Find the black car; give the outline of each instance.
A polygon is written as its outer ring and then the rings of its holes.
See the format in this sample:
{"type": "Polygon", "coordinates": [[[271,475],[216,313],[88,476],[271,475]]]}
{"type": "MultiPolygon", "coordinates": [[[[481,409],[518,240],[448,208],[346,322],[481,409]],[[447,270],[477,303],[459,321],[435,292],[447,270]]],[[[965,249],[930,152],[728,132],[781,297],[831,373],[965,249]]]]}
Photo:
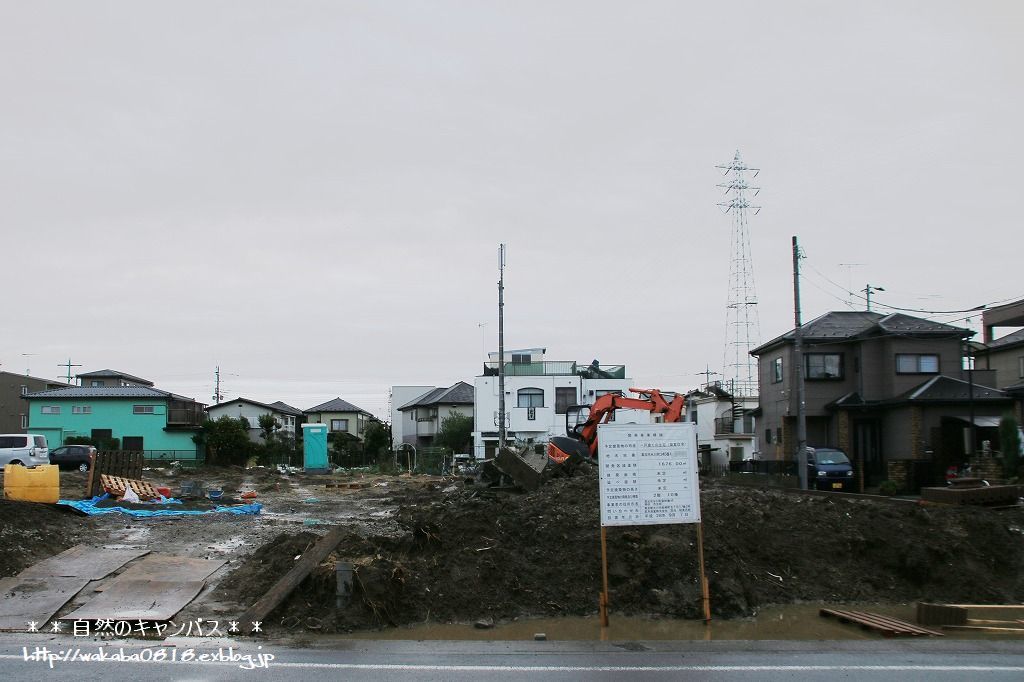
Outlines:
{"type": "Polygon", "coordinates": [[[88,471],[91,465],[92,460],[96,452],[96,448],[88,445],[67,445],[50,450],[49,455],[50,463],[58,465],[62,469],[76,469],[83,472],[88,471]]]}
{"type": "Polygon", "coordinates": [[[850,492],[854,491],[854,474],[852,464],[844,452],[838,449],[821,447],[817,448],[807,447],[807,458],[808,484],[812,489],[850,492]]]}

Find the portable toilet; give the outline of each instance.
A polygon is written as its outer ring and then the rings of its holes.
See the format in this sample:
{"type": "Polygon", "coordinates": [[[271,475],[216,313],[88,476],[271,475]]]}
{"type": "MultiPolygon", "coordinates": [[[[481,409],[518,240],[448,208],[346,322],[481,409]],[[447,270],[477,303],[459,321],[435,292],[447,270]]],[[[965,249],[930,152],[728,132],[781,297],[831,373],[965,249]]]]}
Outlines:
{"type": "Polygon", "coordinates": [[[320,423],[307,423],[302,425],[304,449],[304,469],[308,472],[325,472],[329,470],[327,450],[327,425],[320,423]]]}

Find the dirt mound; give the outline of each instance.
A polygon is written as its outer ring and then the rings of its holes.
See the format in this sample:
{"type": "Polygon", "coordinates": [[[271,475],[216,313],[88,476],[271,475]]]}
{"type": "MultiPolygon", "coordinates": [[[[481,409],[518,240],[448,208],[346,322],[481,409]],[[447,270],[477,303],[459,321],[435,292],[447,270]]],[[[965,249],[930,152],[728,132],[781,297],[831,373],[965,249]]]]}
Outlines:
{"type": "MultiPolygon", "coordinates": [[[[595,612],[601,582],[597,476],[593,474],[553,480],[534,494],[497,494],[458,483],[441,491],[407,491],[394,497],[403,534],[397,538],[347,538],[275,614],[294,626],[312,617],[318,630],[346,630],[429,621],[441,622],[524,616],[584,615],[595,612]],[[337,612],[334,605],[334,564],[340,560],[354,564],[354,603],[337,612]]],[[[714,614],[721,617],[750,615],[762,605],[806,601],[893,601],[928,600],[1003,602],[1024,599],[1024,583],[1017,568],[1024,557],[1024,510],[922,507],[915,504],[786,493],[782,491],[710,485],[702,493],[706,560],[714,614]]],[[[695,525],[608,528],[608,548],[612,609],[620,613],[699,618],[700,600],[695,525]]],[[[307,532],[291,543],[283,535],[257,553],[263,562],[292,561],[307,532]]],[[[244,606],[259,597],[245,594],[244,606]]]]}
{"type": "Polygon", "coordinates": [[[32,564],[56,554],[82,541],[92,531],[91,520],[59,507],[52,505],[13,501],[0,499],[0,577],[15,575],[32,564]]]}

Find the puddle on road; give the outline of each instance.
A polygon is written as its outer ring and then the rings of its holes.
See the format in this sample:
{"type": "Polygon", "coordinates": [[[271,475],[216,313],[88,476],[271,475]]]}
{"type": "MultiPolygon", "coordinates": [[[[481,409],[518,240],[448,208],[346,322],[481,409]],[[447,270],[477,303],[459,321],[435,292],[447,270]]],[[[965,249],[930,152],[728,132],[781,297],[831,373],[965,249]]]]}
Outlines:
{"type": "MultiPolygon", "coordinates": [[[[883,639],[882,634],[820,616],[819,610],[830,605],[802,604],[763,608],[755,618],[713,621],[706,627],[702,621],[655,619],[611,615],[608,632],[603,638],[597,617],[573,618],[527,619],[497,625],[491,629],[477,629],[471,624],[434,624],[349,634],[346,639],[409,640],[533,640],[536,633],[544,633],[549,641],[591,641],[605,639],[612,641],[658,640],[862,640],[883,639]]],[[[832,607],[853,610],[865,610],[911,622],[915,620],[915,607],[911,605],[847,605],[832,607]]],[[[960,631],[946,631],[945,636],[960,639],[991,639],[999,636],[992,633],[960,631]]]]}

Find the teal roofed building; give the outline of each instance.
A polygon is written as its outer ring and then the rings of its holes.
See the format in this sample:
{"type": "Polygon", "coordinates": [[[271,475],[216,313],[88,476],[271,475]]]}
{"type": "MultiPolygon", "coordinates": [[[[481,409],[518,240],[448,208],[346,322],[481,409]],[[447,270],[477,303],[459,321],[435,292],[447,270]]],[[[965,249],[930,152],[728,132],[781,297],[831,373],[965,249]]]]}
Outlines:
{"type": "Polygon", "coordinates": [[[192,399],[143,385],[119,385],[91,387],[82,386],[39,391],[22,396],[28,403],[28,432],[46,436],[49,448],[60,447],[71,437],[90,438],[101,449],[119,449],[145,452],[147,459],[194,460],[202,457],[193,438],[199,431],[204,420],[204,405],[192,399]]]}

